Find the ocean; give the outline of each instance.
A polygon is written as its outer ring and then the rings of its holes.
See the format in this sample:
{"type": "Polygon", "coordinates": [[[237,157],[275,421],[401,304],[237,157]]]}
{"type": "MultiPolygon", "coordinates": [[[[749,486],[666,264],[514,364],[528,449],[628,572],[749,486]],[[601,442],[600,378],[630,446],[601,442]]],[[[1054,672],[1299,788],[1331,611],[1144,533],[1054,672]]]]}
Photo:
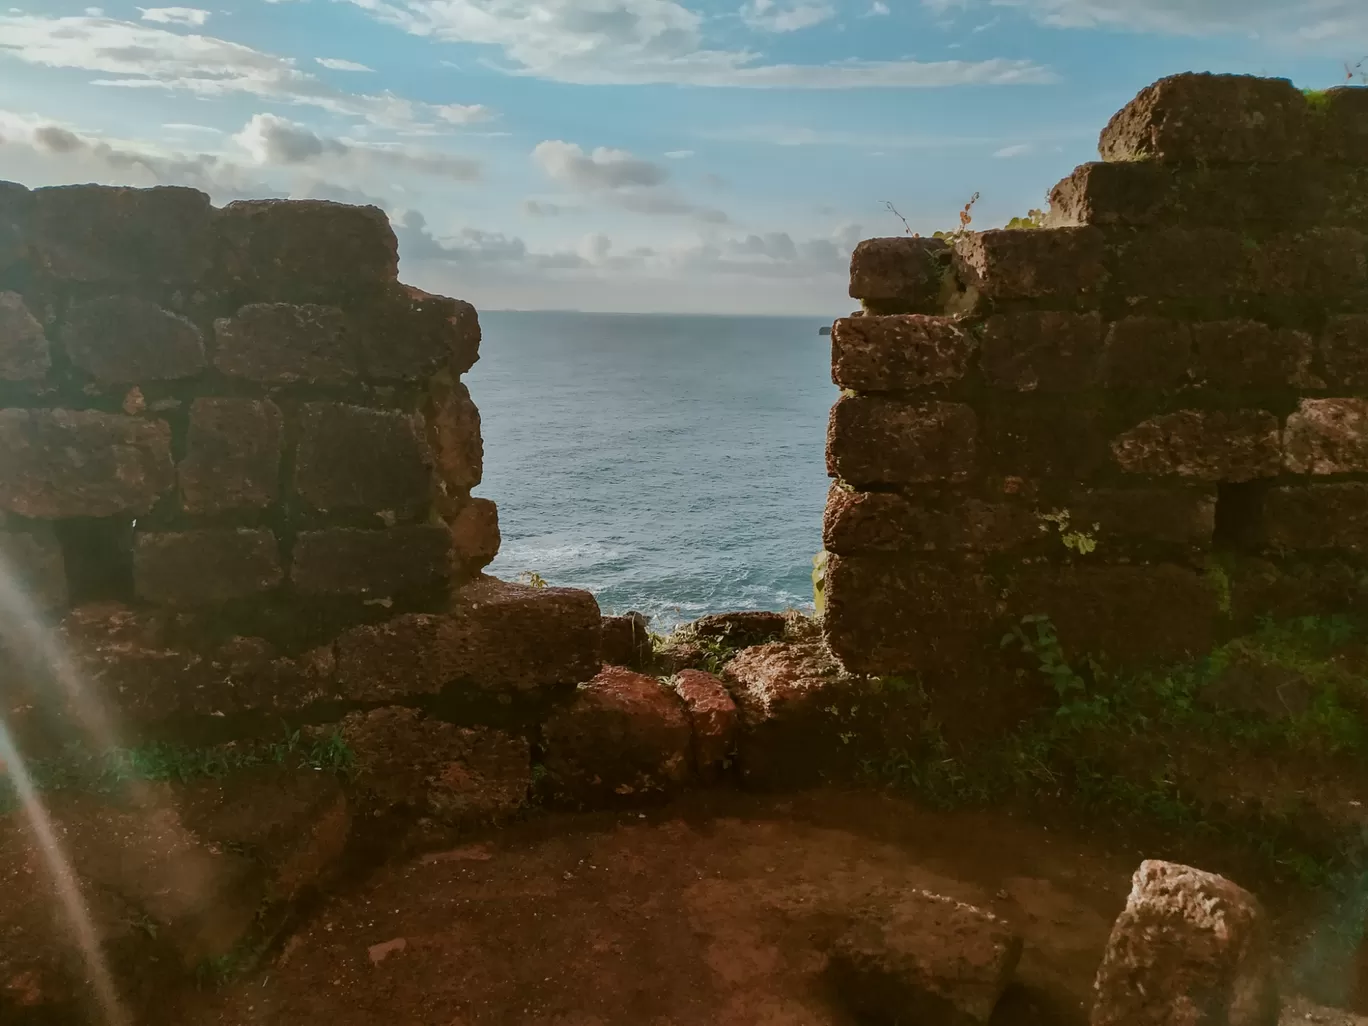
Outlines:
{"type": "Polygon", "coordinates": [[[818,331],[831,320],[800,318],[493,312],[481,314],[483,337],[480,360],[466,378],[483,420],[484,482],[476,491],[499,505],[503,546],[489,573],[510,581],[534,572],[550,584],[588,589],[608,615],[640,610],[660,630],[714,611],[812,607],[812,558],[821,548],[821,519],[828,483],[823,462],[827,416],[838,393],[830,378],[830,340],[818,331]]]}

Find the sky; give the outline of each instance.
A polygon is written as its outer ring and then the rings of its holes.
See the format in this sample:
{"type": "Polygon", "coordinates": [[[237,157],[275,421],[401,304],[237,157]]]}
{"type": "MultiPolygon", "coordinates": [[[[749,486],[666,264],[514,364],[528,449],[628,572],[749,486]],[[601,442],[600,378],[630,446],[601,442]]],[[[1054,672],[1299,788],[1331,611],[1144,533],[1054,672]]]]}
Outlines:
{"type": "Polygon", "coordinates": [[[1368,54],[1368,3],[1363,0],[242,0],[189,8],[41,0],[0,12],[0,177],[33,186],[84,182],[193,185],[218,202],[277,195],[375,204],[388,212],[400,239],[402,280],[491,309],[562,309],[839,316],[852,307],[846,291],[850,249],[859,239],[905,231],[929,232],[957,225],[957,213],[976,192],[973,228],[994,227],[1044,204],[1049,187],[1095,155],[1098,132],[1114,112],[1157,77],[1188,70],[1276,75],[1311,89],[1333,85],[1368,54]]]}

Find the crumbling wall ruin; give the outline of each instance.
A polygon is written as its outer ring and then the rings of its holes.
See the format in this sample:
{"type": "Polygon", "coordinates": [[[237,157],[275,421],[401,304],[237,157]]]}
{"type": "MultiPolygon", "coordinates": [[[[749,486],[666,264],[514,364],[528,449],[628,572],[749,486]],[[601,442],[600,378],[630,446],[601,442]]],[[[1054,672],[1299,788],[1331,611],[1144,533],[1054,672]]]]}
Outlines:
{"type": "Polygon", "coordinates": [[[1083,165],[1053,189],[1045,228],[866,240],[853,254],[850,293],[864,308],[833,328],[833,379],[844,390],[830,417],[827,469],[834,479],[825,517],[827,639],[847,668],[866,675],[920,675],[944,713],[985,727],[1015,715],[1026,700],[1000,655],[1002,632],[1028,615],[1052,618],[1066,652],[1130,667],[1202,655],[1216,637],[1261,616],[1362,609],[1368,555],[1368,89],[1347,87],[1306,95],[1284,80],[1181,74],[1146,89],[1102,131],[1101,162],[1083,165]]]}

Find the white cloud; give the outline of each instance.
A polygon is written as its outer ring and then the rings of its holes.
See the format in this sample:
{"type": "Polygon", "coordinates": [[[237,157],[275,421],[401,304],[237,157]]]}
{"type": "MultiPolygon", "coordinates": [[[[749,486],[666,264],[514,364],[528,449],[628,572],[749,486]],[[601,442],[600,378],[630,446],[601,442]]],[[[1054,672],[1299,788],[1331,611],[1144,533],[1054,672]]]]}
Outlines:
{"type": "Polygon", "coordinates": [[[537,144],[532,157],[551,179],[576,189],[587,190],[612,189],[634,186],[650,187],[663,184],[668,175],[664,168],[622,150],[600,147],[587,154],[579,145],[557,140],[548,140],[537,144]]]}
{"type": "Polygon", "coordinates": [[[675,150],[666,152],[664,155],[667,159],[676,160],[682,160],[691,158],[695,155],[695,151],[686,149],[684,150],[675,150]]]}
{"type": "Polygon", "coordinates": [[[181,133],[188,132],[216,134],[222,134],[219,129],[209,126],[200,125],[192,123],[178,123],[175,122],[162,124],[162,128],[168,131],[181,133]]]}
{"type": "Polygon", "coordinates": [[[184,7],[144,8],[139,7],[142,19],[148,22],[196,27],[203,26],[208,20],[211,12],[201,9],[184,7]]]}
{"type": "Polygon", "coordinates": [[[868,11],[861,17],[880,17],[889,16],[891,13],[889,6],[882,0],[874,0],[874,2],[868,11]]]}
{"type": "Polygon", "coordinates": [[[771,125],[752,125],[726,129],[707,130],[700,135],[710,140],[790,147],[826,146],[845,147],[875,147],[905,150],[935,150],[995,144],[1001,140],[987,137],[921,136],[901,136],[838,130],[816,129],[803,126],[771,125]]]}
{"type": "Polygon", "coordinates": [[[332,58],[315,58],[316,63],[325,68],[332,70],[356,72],[374,72],[372,68],[364,64],[344,59],[332,58]]]}
{"type": "Polygon", "coordinates": [[[1021,156],[1031,152],[1034,147],[1030,144],[1014,144],[1002,148],[994,152],[992,156],[996,158],[1011,158],[1021,156]]]}
{"type": "MultiPolygon", "coordinates": [[[[455,0],[350,0],[376,17],[414,34],[439,40],[489,46],[502,52],[509,72],[564,82],[584,84],[640,84],[663,83],[715,87],[825,89],[929,87],[974,84],[1029,84],[1055,81],[1053,73],[1031,61],[999,59],[974,62],[848,61],[820,64],[767,64],[752,49],[710,49],[704,38],[705,17],[677,0],[455,0]]],[[[825,6],[809,1],[805,7],[825,6]]]]}
{"type": "Polygon", "coordinates": [[[836,11],[829,3],[803,0],[750,0],[742,6],[740,13],[743,21],[754,30],[781,33],[795,32],[815,26],[835,17],[836,11]]]}
{"type": "Polygon", "coordinates": [[[465,182],[476,181],[481,177],[481,164],[475,160],[428,149],[363,143],[352,140],[322,136],[305,126],[270,114],[256,114],[233,139],[260,165],[294,166],[316,164],[388,169],[429,175],[445,179],[465,182]]]}
{"type": "Polygon", "coordinates": [[[574,206],[556,202],[533,199],[526,199],[522,205],[523,211],[530,216],[537,218],[557,217],[565,214],[579,212],[579,208],[574,206]]]}
{"type": "Polygon", "coordinates": [[[152,26],[106,18],[82,17],[47,17],[24,15],[0,15],[0,54],[34,65],[102,73],[94,84],[130,88],[155,88],[207,97],[243,94],[322,109],[336,114],[363,119],[375,125],[398,130],[409,130],[432,124],[433,119],[449,120],[446,112],[460,108],[455,105],[433,106],[408,100],[389,92],[370,95],[343,91],[298,68],[294,60],[210,36],[178,33],[152,26]]]}

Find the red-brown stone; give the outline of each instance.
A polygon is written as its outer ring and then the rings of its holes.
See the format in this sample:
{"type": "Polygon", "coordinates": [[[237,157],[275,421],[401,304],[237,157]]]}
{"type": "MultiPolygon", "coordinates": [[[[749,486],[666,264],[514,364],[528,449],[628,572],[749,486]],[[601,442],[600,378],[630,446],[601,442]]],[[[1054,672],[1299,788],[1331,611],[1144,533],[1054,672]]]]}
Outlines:
{"type": "Polygon", "coordinates": [[[618,667],[605,667],[593,680],[581,686],[568,704],[554,712],[542,727],[548,783],[555,799],[579,805],[591,805],[614,800],[632,800],[676,790],[691,778],[691,727],[679,695],[661,681],[618,667]]]}
{"type": "Polygon", "coordinates": [[[352,511],[387,512],[402,520],[418,515],[432,497],[431,457],[425,440],[421,417],[403,411],[371,409],[335,403],[305,403],[300,410],[300,437],[293,485],[301,500],[312,510],[335,513],[352,511]]]}
{"type": "Polygon", "coordinates": [[[68,599],[67,581],[63,548],[50,528],[39,527],[26,531],[0,531],[0,570],[6,581],[40,612],[66,606],[68,599]]]}
{"type": "Polygon", "coordinates": [[[823,529],[824,549],[842,556],[874,551],[941,552],[969,551],[980,552],[1004,551],[1040,538],[1039,525],[1023,504],[954,497],[938,501],[885,492],[867,493],[851,492],[836,484],[829,492],[823,529]]]}
{"type": "Polygon", "coordinates": [[[134,585],[139,598],[169,604],[213,603],[259,595],[274,589],[283,579],[277,540],[271,531],[263,529],[211,529],[160,533],[140,533],[134,541],[134,585]]]}
{"type": "Polygon", "coordinates": [[[1324,92],[1320,109],[1313,123],[1315,144],[1319,154],[1335,160],[1360,165],[1368,163],[1368,90],[1355,86],[1337,86],[1324,92]]]}
{"type": "Polygon", "coordinates": [[[32,195],[32,250],[35,263],[51,276],[75,282],[114,282],[185,283],[198,281],[207,270],[209,255],[209,227],[212,212],[209,197],[196,190],[179,187],[140,189],[94,185],[75,185],[37,189],[32,195]]]}
{"type": "Polygon", "coordinates": [[[4,271],[29,256],[33,198],[32,193],[24,186],[16,182],[0,181],[0,271],[4,271]]]}
{"type": "Polygon", "coordinates": [[[864,392],[899,391],[958,381],[965,375],[976,348],[975,340],[950,318],[915,315],[870,316],[837,319],[832,330],[832,379],[837,386],[864,392]]]}
{"type": "Polygon", "coordinates": [[[700,778],[706,782],[715,781],[724,773],[731,760],[736,741],[738,714],[736,704],[721,681],[715,675],[692,669],[686,669],[675,675],[674,686],[684,704],[691,726],[693,764],[700,778]]]}
{"type": "Polygon", "coordinates": [[[357,334],[362,360],[368,377],[373,379],[415,381],[424,380],[444,367],[456,376],[467,372],[478,359],[481,332],[477,314],[473,306],[463,301],[430,294],[402,283],[389,289],[385,295],[358,313],[357,334]]]}
{"type": "Polygon", "coordinates": [[[1146,88],[1113,117],[1100,136],[1099,151],[1104,161],[1156,160],[1181,164],[1200,163],[1278,162],[1301,156],[1308,149],[1309,113],[1306,98],[1287,80],[1251,76],[1184,73],[1162,79],[1146,88]]]}
{"type": "Polygon", "coordinates": [[[841,398],[832,409],[827,438],[827,473],[855,486],[964,480],[975,471],[978,427],[974,411],[966,405],[941,402],[917,404],[879,397],[846,397],[841,398]]]}
{"type": "Polygon", "coordinates": [[[0,411],[0,509],[35,518],[97,517],[145,513],[174,486],[170,429],[165,422],[88,411],[8,409],[0,411]]]}
{"type": "Polygon", "coordinates": [[[1282,449],[1278,419],[1272,414],[1261,410],[1221,411],[1184,410],[1154,417],[1127,431],[1112,442],[1112,452],[1117,464],[1127,473],[1164,477],[1173,476],[1204,481],[1240,482],[1275,476],[1281,471],[1282,449]]]}
{"type": "Polygon", "coordinates": [[[56,336],[72,365],[101,384],[130,384],[193,377],[208,367],[203,338],[193,323],[146,300],[130,296],[110,296],[72,304],[59,328],[56,336]]]}
{"type": "Polygon", "coordinates": [[[345,317],[337,307],[278,303],[257,303],[241,307],[232,318],[221,318],[215,322],[216,351],[215,366],[223,374],[264,384],[283,385],[300,383],[319,384],[344,384],[356,378],[360,371],[359,360],[345,317]]]}
{"type": "Polygon", "coordinates": [[[604,616],[601,623],[602,645],[602,660],[605,665],[619,666],[639,671],[647,668],[652,659],[654,647],[649,628],[649,622],[643,614],[634,612],[619,616],[604,616]]]}
{"type": "Polygon", "coordinates": [[[13,292],[0,292],[0,381],[20,382],[41,380],[46,376],[51,364],[49,347],[42,324],[29,311],[21,296],[13,292]]]}
{"type": "Polygon", "coordinates": [[[1192,371],[1195,382],[1216,388],[1231,389],[1272,389],[1294,387],[1315,387],[1311,372],[1313,340],[1307,333],[1285,328],[1272,328],[1260,322],[1245,320],[1199,321],[1192,325],[1193,356],[1192,371]]]}
{"type": "Polygon", "coordinates": [[[483,446],[479,413],[465,385],[446,376],[438,376],[431,385],[429,405],[426,414],[429,446],[434,454],[442,492],[448,503],[463,503],[465,495],[481,483],[483,467],[483,446]]]}
{"type": "Polygon", "coordinates": [[[1189,867],[1157,861],[1145,861],[1135,874],[1126,907],[1115,923],[1095,984],[1095,1002],[1091,1016],[1091,1026],[1165,1026],[1184,1021],[1200,1021],[1195,1012],[1202,1010],[1202,1018],[1234,1026],[1276,1026],[1281,1010],[1277,981],[1279,974],[1268,920],[1257,898],[1227,879],[1189,867]]]}
{"type": "Polygon", "coordinates": [[[296,589],[303,594],[384,597],[438,586],[450,578],[451,533],[445,525],[419,524],[376,530],[338,528],[301,532],[296,540],[290,578],[296,589]]]}
{"type": "Polygon", "coordinates": [[[497,505],[492,500],[473,497],[451,522],[453,553],[459,571],[469,577],[477,575],[497,557],[501,542],[497,505]]]}
{"type": "Polygon", "coordinates": [[[1105,279],[1103,234],[1092,226],[1067,228],[1004,229],[968,234],[957,239],[952,246],[955,272],[960,282],[990,299],[1043,298],[1066,298],[1076,303],[1086,303],[1098,293],[1105,279]]]}
{"type": "Polygon", "coordinates": [[[1368,483],[1353,482],[1273,489],[1265,499],[1263,524],[1267,545],[1283,551],[1338,549],[1352,552],[1368,552],[1368,483]]]}
{"type": "Polygon", "coordinates": [[[1361,232],[1348,228],[1318,228],[1285,233],[1261,241],[1250,251],[1250,288],[1260,294],[1283,297],[1318,297],[1335,298],[1359,295],[1368,285],[1368,241],[1361,232]]]}
{"type": "Polygon", "coordinates": [[[1368,389],[1368,315],[1358,314],[1330,317],[1320,341],[1320,353],[1325,370],[1326,384],[1328,388],[1368,389]]]}
{"type": "Polygon", "coordinates": [[[1158,230],[1139,233],[1121,246],[1117,260],[1116,287],[1127,298],[1147,297],[1152,298],[1218,297],[1252,291],[1254,280],[1250,265],[1250,254],[1240,234],[1227,228],[1209,227],[1166,227],[1158,230]]]}
{"type": "Polygon", "coordinates": [[[1173,389],[1192,382],[1193,372],[1192,328],[1188,322],[1156,317],[1139,316],[1122,318],[1108,326],[1101,363],[1101,380],[1107,387],[1119,389],[1173,389]]]}
{"type": "Polygon", "coordinates": [[[691,640],[707,640],[721,642],[731,648],[742,648],[777,640],[783,637],[787,631],[789,619],[784,613],[758,610],[746,610],[704,616],[680,629],[680,635],[691,640]]]}
{"type": "Polygon", "coordinates": [[[178,478],[184,511],[199,514],[264,508],[277,501],[283,444],[283,418],[279,407],[267,400],[224,398],[196,398],[191,407],[185,457],[178,466],[178,478]]]}
{"type": "Polygon", "coordinates": [[[876,306],[894,305],[900,307],[899,312],[932,314],[941,312],[946,285],[954,281],[950,272],[950,252],[944,240],[903,236],[864,240],[856,246],[851,259],[850,296],[876,306]]]}
{"type": "Polygon", "coordinates": [[[984,380],[989,386],[1023,392],[1070,392],[1093,388],[1097,379],[1103,327],[1100,315],[1096,313],[1080,314],[1052,311],[990,316],[983,326],[980,361],[984,380]]]}
{"type": "Polygon", "coordinates": [[[1323,475],[1368,472],[1368,400],[1356,398],[1334,398],[1330,399],[1302,399],[1297,410],[1288,417],[1283,440],[1287,470],[1295,474],[1323,475]]]}

